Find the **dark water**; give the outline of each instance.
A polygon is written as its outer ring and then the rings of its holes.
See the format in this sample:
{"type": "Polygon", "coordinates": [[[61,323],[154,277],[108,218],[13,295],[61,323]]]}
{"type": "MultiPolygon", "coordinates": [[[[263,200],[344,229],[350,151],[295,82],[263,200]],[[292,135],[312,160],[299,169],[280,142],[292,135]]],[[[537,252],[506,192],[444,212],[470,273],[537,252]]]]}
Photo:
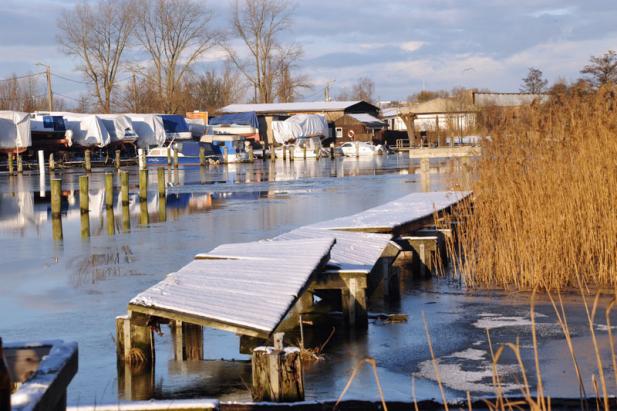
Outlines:
{"type": "MultiPolygon", "coordinates": [[[[78,169],[54,174],[63,179],[62,241],[53,241],[47,175],[43,181],[38,174],[11,177],[0,174],[0,335],[8,341],[56,339],[79,342],[79,371],[69,389],[69,404],[112,403],[127,397],[118,386],[114,339],[116,315],[125,314],[129,299],[189,262],[194,255],[224,243],[250,241],[271,237],[302,225],[358,212],[416,191],[445,189],[448,179],[442,172],[450,166],[436,162],[429,181],[421,178],[403,155],[384,158],[281,162],[174,170],[167,174],[168,191],[164,216],[156,192],[156,173],[151,172],[146,218],[137,198],[137,171],[131,168],[131,198],[128,227],[116,194],[113,216],[104,209],[103,169],[92,174],[90,185],[89,237],[83,237],[78,194],[78,169]]],[[[490,375],[486,375],[488,350],[483,320],[494,330],[496,340],[529,339],[529,333],[521,328],[528,319],[528,298],[522,295],[503,298],[481,297],[461,293],[457,286],[443,281],[422,283],[407,279],[400,303],[386,305],[380,300],[370,303],[373,312],[406,312],[410,318],[406,324],[387,324],[372,320],[367,332],[349,334],[335,323],[335,336],[326,348],[325,358],[306,367],[306,398],[336,398],[342,390],[353,367],[365,356],[375,357],[387,399],[410,400],[412,393],[412,374],[417,398],[436,398],[440,395],[426,362],[429,358],[421,313],[426,313],[437,356],[449,365],[448,398],[462,398],[465,390],[482,393],[490,383],[490,375]]],[[[206,362],[174,362],[168,332],[165,336],[156,338],[156,369],[148,395],[158,398],[217,397],[223,399],[249,399],[250,365],[239,351],[239,337],[229,333],[206,328],[204,341],[206,362]]],[[[361,372],[348,394],[349,398],[378,399],[373,377],[368,368],[361,372]]],[[[556,345],[544,355],[554,373],[564,365],[557,355],[567,355],[559,341],[559,331],[546,325],[546,336],[556,345]]],[[[324,341],[327,335],[314,335],[314,346],[324,341]]],[[[584,322],[579,314],[580,336],[584,336],[584,322]]],[[[569,385],[553,384],[557,393],[569,385]]],[[[547,318],[552,314],[544,306],[547,318]]]]}

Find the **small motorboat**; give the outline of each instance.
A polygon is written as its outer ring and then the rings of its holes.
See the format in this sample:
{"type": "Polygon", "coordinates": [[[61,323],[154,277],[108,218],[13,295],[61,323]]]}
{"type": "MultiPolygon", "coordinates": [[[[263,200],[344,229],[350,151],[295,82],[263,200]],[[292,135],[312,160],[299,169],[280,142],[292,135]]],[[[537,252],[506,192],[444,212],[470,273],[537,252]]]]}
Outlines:
{"type": "Polygon", "coordinates": [[[292,147],[292,152],[294,159],[298,159],[323,157],[328,155],[328,151],[322,146],[320,137],[298,137],[295,141],[292,147]]]}
{"type": "Polygon", "coordinates": [[[341,147],[343,154],[348,157],[363,156],[384,155],[386,152],[382,145],[374,145],[370,143],[366,142],[345,142],[341,147]]]}
{"type": "Polygon", "coordinates": [[[246,150],[247,142],[246,138],[243,136],[235,135],[213,134],[215,135],[205,135],[199,140],[203,143],[211,144],[214,151],[219,157],[219,161],[228,163],[243,162],[249,161],[248,154],[246,150]]]}
{"type": "Polygon", "coordinates": [[[173,159],[177,150],[178,165],[187,165],[200,166],[200,153],[201,147],[203,147],[206,160],[220,160],[220,155],[217,150],[212,144],[198,141],[187,140],[181,141],[173,142],[166,146],[151,148],[146,155],[146,163],[152,165],[168,165],[168,159],[173,159]]]}

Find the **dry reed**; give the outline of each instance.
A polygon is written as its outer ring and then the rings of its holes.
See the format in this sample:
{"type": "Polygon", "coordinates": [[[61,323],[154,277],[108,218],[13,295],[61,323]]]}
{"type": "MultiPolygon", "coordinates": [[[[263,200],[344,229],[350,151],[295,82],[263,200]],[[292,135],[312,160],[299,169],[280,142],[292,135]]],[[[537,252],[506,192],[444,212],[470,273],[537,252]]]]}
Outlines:
{"type": "Polygon", "coordinates": [[[492,137],[482,142],[482,157],[472,166],[470,183],[474,199],[463,204],[452,216],[459,222],[456,230],[459,246],[449,251],[455,252],[456,269],[468,287],[497,287],[524,290],[539,288],[549,290],[578,288],[578,281],[595,288],[617,288],[617,172],[617,87],[607,86],[597,91],[575,88],[551,96],[548,101],[516,109],[486,110],[481,116],[484,132],[492,137]]]}

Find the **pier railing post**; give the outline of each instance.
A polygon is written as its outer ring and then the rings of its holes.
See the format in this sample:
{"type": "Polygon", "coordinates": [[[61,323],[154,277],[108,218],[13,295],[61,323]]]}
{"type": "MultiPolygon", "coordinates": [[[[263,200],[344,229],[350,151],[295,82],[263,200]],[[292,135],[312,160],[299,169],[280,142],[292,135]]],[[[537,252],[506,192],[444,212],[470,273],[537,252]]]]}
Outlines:
{"type": "Polygon", "coordinates": [[[294,402],[304,400],[304,388],[303,371],[300,348],[294,347],[283,348],[283,333],[276,333],[274,339],[274,347],[258,347],[253,350],[252,359],[252,393],[254,401],[294,402]]]}

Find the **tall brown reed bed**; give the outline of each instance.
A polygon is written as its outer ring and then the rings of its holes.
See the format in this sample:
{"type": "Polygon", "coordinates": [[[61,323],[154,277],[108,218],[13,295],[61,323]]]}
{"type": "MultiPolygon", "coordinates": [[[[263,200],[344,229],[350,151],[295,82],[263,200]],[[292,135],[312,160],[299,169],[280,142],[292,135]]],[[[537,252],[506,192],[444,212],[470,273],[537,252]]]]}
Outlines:
{"type": "Polygon", "coordinates": [[[471,167],[473,200],[464,204],[452,217],[460,222],[457,231],[460,246],[454,259],[466,285],[472,287],[498,287],[529,290],[536,287],[549,290],[575,288],[582,284],[596,288],[617,288],[617,87],[609,86],[596,91],[578,88],[572,88],[553,95],[547,102],[517,109],[486,109],[481,116],[484,133],[491,137],[482,143],[482,157],[471,167]]]}

